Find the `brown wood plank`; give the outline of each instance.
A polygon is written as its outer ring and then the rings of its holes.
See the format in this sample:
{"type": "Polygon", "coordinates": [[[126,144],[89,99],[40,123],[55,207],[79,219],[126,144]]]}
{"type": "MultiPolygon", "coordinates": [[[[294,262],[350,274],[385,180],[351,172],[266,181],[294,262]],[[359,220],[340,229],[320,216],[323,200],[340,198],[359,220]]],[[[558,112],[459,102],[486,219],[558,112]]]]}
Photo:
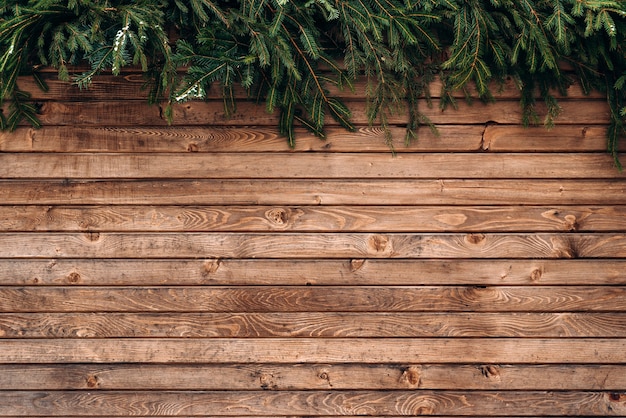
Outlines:
{"type": "Polygon", "coordinates": [[[626,287],[596,287],[587,286],[567,287],[561,286],[525,287],[431,287],[427,286],[413,287],[326,287],[322,286],[284,287],[275,286],[247,287],[81,287],[0,287],[1,312],[153,312],[157,311],[178,312],[376,312],[509,312],[626,311],[626,287]]]}
{"type": "MultiPolygon", "coordinates": [[[[104,101],[90,102],[44,102],[38,117],[44,125],[79,126],[167,126],[168,122],[162,115],[163,111],[161,107],[156,105],[150,106],[142,102],[124,101],[104,101]]],[[[221,126],[242,125],[277,126],[279,116],[277,112],[268,115],[265,106],[243,101],[238,103],[237,110],[227,117],[221,101],[207,102],[193,101],[173,106],[173,125],[178,126],[216,125],[221,126]]],[[[505,124],[520,124],[522,120],[522,112],[518,100],[503,100],[490,104],[475,102],[471,105],[459,100],[457,109],[449,108],[444,111],[440,110],[438,101],[434,100],[430,108],[424,100],[419,106],[423,114],[436,124],[483,124],[489,122],[505,124]]],[[[555,120],[555,124],[604,124],[610,121],[610,113],[606,100],[567,101],[563,100],[559,102],[563,113],[555,120]]],[[[345,103],[352,110],[351,121],[358,125],[369,125],[364,101],[349,101],[345,103]]],[[[408,123],[408,116],[397,113],[388,116],[388,122],[393,125],[408,123]]],[[[537,110],[541,116],[545,112],[544,105],[538,103],[537,110]]],[[[327,121],[328,126],[339,126],[329,117],[327,121]]]]}
{"type": "Polygon", "coordinates": [[[333,231],[378,232],[451,232],[582,231],[611,231],[626,230],[626,206],[607,206],[595,207],[573,206],[516,206],[512,207],[490,206],[450,207],[446,206],[424,207],[390,206],[254,206],[58,206],[14,205],[10,206],[0,206],[0,230],[8,232],[31,231],[92,231],[96,232],[119,231],[167,231],[171,232],[216,231],[257,231],[311,231],[328,232],[333,231]]]}
{"type": "MultiPolygon", "coordinates": [[[[578,152],[601,151],[606,150],[607,134],[606,126],[583,125],[577,126],[559,126],[551,129],[535,126],[526,127],[513,125],[506,125],[489,124],[484,131],[481,147],[484,151],[499,152],[578,152]]],[[[626,141],[620,141],[618,146],[621,151],[626,151],[626,141]]]]}
{"type": "Polygon", "coordinates": [[[230,286],[253,285],[409,285],[466,285],[493,286],[530,285],[534,286],[553,285],[626,285],[626,260],[510,260],[388,260],[382,259],[318,260],[290,259],[282,260],[230,260],[208,259],[189,260],[97,259],[90,260],[62,259],[0,259],[0,285],[81,285],[100,286],[213,285],[230,286]]]}
{"type": "Polygon", "coordinates": [[[334,364],[202,364],[190,365],[122,364],[118,365],[74,364],[57,365],[0,365],[0,390],[235,390],[406,390],[410,389],[443,390],[588,390],[619,391],[626,387],[626,365],[520,365],[392,364],[388,365],[334,364]]]}
{"type": "MultiPolygon", "coordinates": [[[[94,76],[88,88],[81,89],[74,83],[59,80],[56,74],[48,73],[41,73],[40,77],[45,81],[48,87],[48,92],[43,92],[31,76],[23,76],[18,78],[20,89],[29,93],[32,100],[110,100],[114,99],[125,100],[147,100],[147,92],[143,87],[145,80],[142,73],[129,71],[116,76],[105,74],[94,76]]],[[[353,82],[352,90],[348,88],[340,89],[330,83],[327,87],[330,94],[337,97],[364,97],[367,87],[367,80],[361,79],[353,82]]],[[[509,77],[502,86],[492,82],[493,96],[497,99],[506,98],[510,99],[519,97],[519,88],[515,82],[509,77]]],[[[573,99],[604,98],[601,93],[594,91],[586,95],[579,84],[575,82],[567,90],[566,98],[573,99]]],[[[437,79],[429,86],[431,97],[440,97],[442,86],[441,81],[437,79]]],[[[237,86],[233,89],[235,97],[240,99],[246,98],[247,94],[243,88],[237,86]]],[[[218,99],[222,97],[219,87],[207,92],[210,98],[218,99]]],[[[452,95],[459,98],[465,98],[467,94],[461,91],[453,91],[452,95]]],[[[558,92],[553,93],[559,97],[558,92]]]]}
{"type": "MultiPolygon", "coordinates": [[[[456,313],[452,307],[447,313],[374,313],[370,312],[358,313],[293,312],[283,313],[140,313],[20,313],[0,314],[0,338],[161,338],[174,337],[213,338],[258,338],[275,337],[310,338],[453,337],[518,337],[551,338],[573,337],[626,338],[626,314],[622,312],[600,313],[587,312],[573,313],[456,313]]],[[[37,310],[56,310],[48,304],[37,310]]],[[[548,299],[552,295],[537,291],[541,297],[548,299]]],[[[353,298],[345,300],[350,310],[353,298]]],[[[491,309],[512,310],[497,305],[491,309]]],[[[614,303],[609,303],[606,310],[615,307],[614,303]]],[[[577,296],[575,292],[569,297],[577,296]]],[[[31,302],[27,297],[25,303],[31,302]]]]}
{"type": "Polygon", "coordinates": [[[342,392],[322,391],[318,392],[286,391],[226,392],[219,391],[171,392],[136,391],[131,392],[37,391],[31,392],[8,391],[0,393],[0,402],[5,406],[0,414],[23,415],[34,415],[47,414],[60,416],[71,415],[205,415],[308,415],[437,415],[445,414],[464,415],[500,415],[504,412],[512,416],[548,414],[594,416],[620,416],[626,413],[626,395],[619,393],[595,392],[545,392],[539,391],[517,392],[414,391],[346,391],[342,392]]]}
{"type": "Polygon", "coordinates": [[[397,338],[375,339],[360,338],[308,339],[271,338],[255,339],[183,339],[134,338],[125,339],[0,339],[0,363],[188,363],[368,363],[468,363],[552,364],[561,363],[574,364],[583,363],[594,364],[623,363],[626,339],[575,338],[571,339],[486,338],[397,338]]]}
{"type": "MultiPolygon", "coordinates": [[[[279,135],[277,129],[265,127],[239,127],[235,129],[217,126],[195,127],[117,127],[93,128],[58,126],[45,126],[39,129],[19,128],[13,132],[0,132],[0,152],[158,152],[300,152],[389,152],[390,148],[385,142],[385,132],[378,127],[360,127],[353,133],[341,128],[329,128],[323,140],[301,129],[297,129],[297,139],[294,150],[290,148],[285,138],[279,135]]],[[[438,125],[436,135],[426,127],[419,129],[418,138],[405,145],[406,130],[401,127],[390,127],[394,151],[398,153],[413,152],[460,152],[479,151],[504,152],[604,152],[606,148],[607,127],[599,125],[562,125],[551,128],[488,124],[484,125],[438,125]]],[[[620,151],[626,151],[626,143],[621,141],[620,151]]]]}
{"type": "Polygon", "coordinates": [[[626,205],[626,182],[620,179],[606,180],[526,180],[521,188],[520,180],[368,180],[289,180],[257,180],[169,180],[85,181],[59,180],[37,181],[26,180],[0,181],[0,193],[4,205],[23,204],[101,204],[112,205],[125,204],[225,205],[471,205],[626,205]]]}
{"type": "MultiPolygon", "coordinates": [[[[22,127],[13,132],[0,132],[0,151],[11,152],[199,152],[288,152],[390,152],[390,147],[385,142],[385,131],[376,127],[359,127],[354,133],[341,128],[328,128],[324,140],[298,128],[295,148],[290,148],[285,138],[279,134],[277,128],[265,127],[239,127],[235,129],[217,126],[189,127],[119,127],[91,128],[59,126],[44,126],[39,129],[22,127]]],[[[405,141],[406,130],[401,127],[390,127],[394,152],[430,152],[473,151],[479,150],[484,130],[484,126],[444,126],[438,126],[436,135],[426,127],[419,129],[417,138],[407,145],[405,141]]],[[[605,140],[596,151],[604,151],[607,145],[605,140]]]]}
{"type": "Polygon", "coordinates": [[[0,258],[240,258],[480,258],[626,258],[626,235],[621,233],[517,234],[425,234],[313,233],[99,233],[95,232],[77,233],[54,233],[34,232],[30,233],[0,233],[0,240],[4,245],[0,249],[0,258]]]}
{"type": "Polygon", "coordinates": [[[178,179],[187,178],[194,179],[203,178],[226,179],[238,178],[324,179],[344,178],[365,179],[385,178],[442,179],[465,178],[469,179],[492,178],[626,178],[626,174],[614,168],[613,159],[608,154],[588,153],[557,154],[553,153],[504,154],[482,153],[418,153],[394,155],[390,152],[375,154],[342,153],[332,154],[310,153],[295,156],[289,153],[278,153],[266,154],[241,152],[212,154],[201,153],[177,154],[118,154],[0,153],[0,178],[10,179],[35,178],[51,179],[56,178],[108,179],[120,178],[145,179],[157,178],[178,179]]]}

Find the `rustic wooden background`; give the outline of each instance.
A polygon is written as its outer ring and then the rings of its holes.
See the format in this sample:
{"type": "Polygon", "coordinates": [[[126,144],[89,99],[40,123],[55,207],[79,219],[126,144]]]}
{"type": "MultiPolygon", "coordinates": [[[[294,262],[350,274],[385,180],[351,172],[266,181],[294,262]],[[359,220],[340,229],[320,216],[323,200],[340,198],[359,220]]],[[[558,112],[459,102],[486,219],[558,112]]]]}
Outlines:
{"type": "Polygon", "coordinates": [[[276,116],[251,103],[241,102],[231,119],[224,118],[220,100],[177,105],[174,125],[168,126],[158,106],[146,106],[139,74],[115,78],[102,76],[85,92],[49,77],[50,92],[42,95],[27,78],[21,81],[41,109],[42,130],[25,127],[0,136],[0,416],[157,416],[198,417],[394,416],[428,414],[443,416],[626,416],[626,175],[618,172],[604,151],[608,108],[600,96],[584,97],[575,85],[561,102],[563,113],[554,129],[522,128],[516,90],[506,85],[496,104],[458,102],[458,110],[439,111],[437,100],[421,109],[439,126],[439,138],[424,128],[410,147],[403,146],[405,115],[391,117],[396,156],[386,147],[382,130],[365,124],[365,103],[359,94],[345,94],[360,128],[353,134],[331,125],[325,142],[300,131],[296,150],[290,150],[275,130],[276,116]]]}

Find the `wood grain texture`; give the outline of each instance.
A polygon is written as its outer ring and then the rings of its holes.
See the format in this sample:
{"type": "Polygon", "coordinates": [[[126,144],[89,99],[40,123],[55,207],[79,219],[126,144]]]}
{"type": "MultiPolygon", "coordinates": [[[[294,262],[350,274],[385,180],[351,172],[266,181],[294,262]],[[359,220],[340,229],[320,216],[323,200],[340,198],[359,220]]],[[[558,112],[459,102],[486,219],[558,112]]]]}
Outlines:
{"type": "MultiPolygon", "coordinates": [[[[190,153],[242,152],[317,152],[327,153],[340,152],[390,152],[384,130],[378,127],[358,127],[354,133],[341,128],[329,127],[323,140],[301,129],[296,129],[297,140],[293,150],[274,127],[240,127],[236,128],[215,126],[191,127],[100,127],[44,126],[39,129],[22,127],[13,132],[0,132],[0,152],[83,152],[98,153],[145,152],[156,153],[167,152],[190,153]]],[[[501,125],[488,123],[481,125],[438,125],[436,135],[427,128],[418,129],[418,138],[406,145],[405,140],[406,128],[393,126],[389,128],[394,152],[398,153],[419,152],[561,152],[604,152],[606,148],[607,125],[562,125],[549,129],[542,127],[523,127],[515,125],[501,125]]],[[[618,144],[620,151],[626,151],[626,144],[618,144]]]]}
{"type": "MultiPolygon", "coordinates": [[[[55,102],[49,101],[43,102],[38,117],[44,125],[73,126],[125,126],[167,126],[168,122],[164,116],[162,107],[157,105],[150,106],[140,101],[100,101],[94,102],[55,102]]],[[[242,101],[238,103],[236,111],[227,116],[220,101],[206,102],[193,101],[173,106],[173,126],[251,126],[276,126],[279,118],[278,112],[268,114],[265,106],[250,102],[242,101]]],[[[515,124],[522,124],[522,111],[518,100],[501,100],[496,103],[488,104],[476,101],[471,105],[459,100],[457,109],[449,108],[442,112],[439,107],[439,101],[435,99],[430,107],[425,100],[418,102],[421,111],[433,124],[482,124],[486,123],[515,124]]],[[[563,111],[555,121],[556,124],[607,124],[610,120],[610,111],[605,100],[573,101],[563,100],[559,103],[563,111]]],[[[345,104],[351,109],[351,121],[356,125],[369,125],[365,103],[361,100],[354,101],[346,100],[345,104]]],[[[388,116],[388,123],[392,125],[406,125],[408,121],[408,114],[396,113],[388,116]]],[[[545,105],[538,103],[536,107],[540,117],[546,113],[545,105]]],[[[339,126],[330,116],[326,121],[328,126],[339,126]]]]}
{"type": "MultiPolygon", "coordinates": [[[[205,153],[230,152],[262,152],[266,153],[283,152],[320,152],[324,153],[343,152],[390,152],[385,130],[379,127],[358,127],[354,133],[334,126],[327,129],[325,138],[321,139],[302,129],[296,129],[297,140],[294,148],[290,148],[285,138],[273,127],[231,127],[209,126],[183,127],[96,127],[52,126],[46,125],[39,129],[22,127],[13,132],[0,132],[0,151],[9,152],[85,152],[96,153],[147,152],[151,153],[170,152],[186,153],[193,152],[205,153]]],[[[480,151],[484,125],[442,125],[437,127],[437,134],[426,128],[418,129],[418,138],[407,145],[405,141],[406,128],[389,126],[394,151],[398,153],[412,152],[480,151]]],[[[605,138],[602,147],[596,151],[604,151],[605,138]]],[[[562,127],[555,127],[554,131],[560,131],[562,127]]]]}
{"type": "Polygon", "coordinates": [[[31,285],[36,286],[157,286],[161,285],[176,286],[211,285],[226,286],[259,285],[342,285],[348,286],[375,285],[401,286],[430,285],[458,285],[497,286],[526,285],[533,286],[556,285],[626,285],[626,261],[606,259],[564,260],[520,260],[504,259],[500,260],[366,259],[335,260],[331,259],[264,259],[260,260],[242,259],[207,259],[185,260],[149,259],[0,259],[0,285],[11,286],[31,285]]]}
{"type": "Polygon", "coordinates": [[[0,393],[0,402],[5,405],[1,414],[22,415],[100,415],[104,414],[153,415],[227,415],[307,415],[316,414],[343,415],[402,415],[445,414],[466,415],[470,413],[488,416],[505,412],[512,415],[539,415],[547,413],[558,413],[563,415],[618,416],[626,414],[626,395],[601,392],[576,392],[570,393],[531,391],[519,392],[396,391],[392,392],[353,391],[285,392],[213,392],[209,391],[193,392],[155,392],[147,391],[90,393],[65,391],[52,392],[30,392],[9,391],[0,393]]]}
{"type": "MultiPolygon", "coordinates": [[[[31,94],[31,100],[109,100],[113,99],[126,100],[147,100],[147,90],[143,87],[146,81],[141,71],[130,70],[122,73],[117,77],[110,74],[100,74],[93,77],[88,88],[80,89],[75,83],[62,81],[55,75],[42,72],[40,76],[46,83],[49,91],[43,92],[32,77],[22,76],[18,78],[19,88],[31,94]]],[[[341,89],[330,82],[327,87],[330,95],[337,97],[363,97],[367,87],[367,81],[362,78],[352,82],[352,89],[347,88],[341,89]]],[[[492,83],[493,96],[497,99],[515,99],[519,97],[519,87],[512,78],[508,78],[502,85],[498,83],[492,83]]],[[[571,99],[604,98],[598,91],[584,92],[581,86],[575,82],[566,89],[566,98],[571,99]]],[[[441,80],[436,79],[429,86],[431,97],[440,97],[442,86],[441,80]]],[[[239,86],[234,86],[233,93],[237,99],[243,99],[248,97],[247,92],[239,86]]],[[[222,96],[218,89],[212,89],[207,92],[209,98],[221,100],[222,96]]],[[[465,98],[467,93],[460,91],[452,91],[451,96],[459,98],[465,98]]],[[[562,97],[557,91],[552,92],[558,97],[562,97]]],[[[81,69],[77,74],[88,69],[81,69]]],[[[540,97],[538,91],[536,97],[540,97]]]]}
{"type": "Polygon", "coordinates": [[[0,339],[0,363],[14,364],[21,363],[43,364],[50,363],[294,363],[361,363],[366,364],[389,363],[458,363],[479,364],[489,363],[532,364],[594,364],[623,363],[623,354],[626,347],[626,339],[576,338],[549,339],[523,338],[398,338],[373,339],[369,338],[299,339],[282,338],[242,339],[229,338],[221,339],[160,338],[140,339],[0,339]]]}
{"type": "Polygon", "coordinates": [[[623,390],[626,383],[626,365],[508,365],[492,364],[470,365],[444,364],[304,364],[264,364],[197,364],[193,365],[121,364],[0,365],[0,390],[88,390],[95,391],[118,390],[387,390],[574,390],[592,390],[615,391],[623,390]]]}
{"type": "Polygon", "coordinates": [[[626,205],[626,182],[621,179],[591,180],[584,179],[568,180],[525,180],[520,188],[520,180],[493,179],[477,180],[456,179],[424,180],[295,180],[285,181],[281,179],[256,181],[246,179],[236,180],[146,180],[90,181],[65,179],[61,180],[0,180],[0,191],[4,205],[40,204],[45,205],[89,204],[194,205],[318,205],[440,205],[626,205]]]}
{"type": "Polygon", "coordinates": [[[83,179],[111,179],[115,178],[146,179],[162,178],[167,179],[275,179],[279,178],[300,179],[333,179],[337,178],[360,179],[384,178],[413,179],[435,178],[439,179],[522,178],[542,179],[553,178],[626,178],[626,174],[615,169],[611,156],[597,153],[563,154],[546,153],[522,154],[462,153],[393,154],[389,152],[373,154],[343,153],[332,154],[311,153],[300,155],[296,158],[290,153],[261,154],[240,152],[215,154],[193,153],[182,155],[175,153],[150,155],[134,154],[0,153],[0,178],[7,179],[33,178],[38,179],[78,178],[83,179]]]}
{"type": "Polygon", "coordinates": [[[495,206],[445,206],[423,207],[391,206],[170,206],[58,206],[15,205],[0,207],[0,230],[8,232],[31,231],[80,231],[89,232],[133,231],[196,232],[222,231],[227,232],[244,231],[285,231],[320,232],[343,231],[368,232],[465,232],[572,231],[607,231],[626,230],[626,206],[519,206],[515,207],[495,206]]]}
{"type": "Polygon", "coordinates": [[[180,287],[126,287],[122,288],[50,287],[18,287],[0,288],[1,312],[152,312],[156,311],[179,312],[413,312],[508,312],[545,311],[559,312],[574,311],[626,311],[626,287],[595,287],[587,286],[565,287],[543,287],[539,290],[532,287],[451,287],[334,287],[330,288],[321,286],[289,287],[180,287]]]}
{"type": "MultiPolygon", "coordinates": [[[[523,337],[546,338],[578,337],[591,338],[626,338],[626,314],[622,311],[606,313],[583,312],[579,313],[456,313],[451,308],[449,312],[423,313],[394,312],[390,313],[309,312],[265,313],[173,313],[93,313],[0,313],[0,338],[151,338],[183,337],[192,338],[267,338],[271,337],[316,338],[455,337],[523,337]]],[[[615,304],[608,303],[604,310],[610,310],[615,304]]],[[[350,308],[351,299],[345,303],[350,308]]]]}
{"type": "Polygon", "coordinates": [[[0,249],[0,258],[195,258],[400,258],[598,258],[626,258],[626,235],[622,233],[518,234],[404,234],[398,233],[380,234],[358,233],[142,233],[44,233],[35,232],[31,233],[0,233],[0,240],[5,244],[0,249]]]}

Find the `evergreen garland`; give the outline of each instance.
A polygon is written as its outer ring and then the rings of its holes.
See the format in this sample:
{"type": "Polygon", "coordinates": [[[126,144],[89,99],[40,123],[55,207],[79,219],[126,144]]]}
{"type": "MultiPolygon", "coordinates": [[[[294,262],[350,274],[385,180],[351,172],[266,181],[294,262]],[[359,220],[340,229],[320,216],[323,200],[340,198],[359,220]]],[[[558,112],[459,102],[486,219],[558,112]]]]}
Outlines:
{"type": "Polygon", "coordinates": [[[460,90],[484,100],[492,100],[490,87],[512,77],[520,87],[524,124],[539,121],[534,107],[537,90],[549,109],[543,122],[549,126],[561,110],[551,91],[564,92],[571,83],[578,80],[586,93],[596,89],[606,95],[612,116],[608,132],[608,149],[617,163],[618,141],[626,132],[626,0],[351,0],[214,0],[100,1],[94,0],[20,0],[0,3],[0,104],[10,102],[8,115],[0,114],[1,129],[14,129],[23,118],[38,127],[37,109],[17,84],[18,75],[31,74],[46,88],[37,72],[42,66],[57,68],[59,78],[87,87],[94,76],[105,70],[117,75],[124,66],[140,66],[150,85],[150,101],[167,101],[166,114],[170,119],[172,103],[204,97],[211,86],[218,86],[223,93],[226,113],[234,111],[233,88],[238,84],[265,103],[268,112],[280,112],[279,130],[294,145],[294,126],[301,125],[323,138],[326,114],[351,130],[350,111],[342,101],[330,94],[328,87],[350,88],[359,77],[367,78],[368,119],[385,127],[388,114],[408,105],[407,141],[411,139],[420,125],[429,124],[418,108],[418,97],[429,97],[428,87],[436,76],[442,79],[442,106],[454,105],[453,91],[460,90]],[[69,67],[89,63],[90,69],[81,74],[70,74],[69,67]]]}

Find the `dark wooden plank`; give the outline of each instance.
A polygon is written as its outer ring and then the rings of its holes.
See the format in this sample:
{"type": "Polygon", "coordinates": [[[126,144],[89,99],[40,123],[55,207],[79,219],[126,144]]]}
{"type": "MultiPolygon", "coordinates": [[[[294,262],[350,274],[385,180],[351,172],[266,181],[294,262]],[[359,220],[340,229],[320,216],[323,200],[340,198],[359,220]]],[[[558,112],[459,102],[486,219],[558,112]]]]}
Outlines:
{"type": "Polygon", "coordinates": [[[323,339],[287,338],[233,339],[149,338],[109,339],[0,339],[0,363],[31,363],[35,364],[54,363],[250,363],[411,363],[534,364],[581,363],[596,364],[623,363],[626,339],[574,338],[548,339],[524,338],[344,338],[323,339]]]}
{"type": "MultiPolygon", "coordinates": [[[[143,102],[123,101],[104,101],[90,102],[44,102],[38,116],[44,125],[78,126],[167,126],[168,122],[163,115],[163,108],[157,105],[149,106],[143,102]]],[[[278,112],[268,114],[265,107],[252,102],[239,101],[236,111],[228,116],[224,113],[223,104],[221,100],[210,102],[193,101],[173,106],[173,125],[178,126],[216,125],[221,126],[239,125],[276,126],[279,117],[278,112]]],[[[490,104],[475,102],[471,105],[459,100],[457,109],[449,108],[442,112],[439,107],[438,99],[433,101],[433,105],[429,107],[425,100],[419,104],[423,114],[436,124],[483,124],[489,122],[505,124],[520,124],[522,120],[522,111],[518,100],[503,100],[490,104]]],[[[604,124],[610,121],[610,113],[606,100],[596,100],[574,101],[563,100],[559,102],[563,113],[555,120],[556,124],[604,124]]],[[[346,104],[351,110],[351,121],[358,125],[369,125],[365,102],[347,100],[346,104]]],[[[409,121],[405,114],[397,113],[389,116],[388,120],[391,125],[405,124],[409,121]]],[[[537,110],[540,115],[545,114],[545,105],[537,104],[537,110]]],[[[339,125],[329,117],[327,123],[330,127],[339,125]]]]}
{"type": "Polygon", "coordinates": [[[0,259],[0,285],[17,286],[30,285],[45,286],[49,285],[130,286],[152,286],[163,285],[174,286],[213,285],[230,286],[253,285],[419,285],[464,285],[493,286],[530,285],[534,286],[553,285],[626,285],[626,260],[510,260],[387,260],[383,259],[313,260],[298,259],[290,260],[231,260],[209,259],[186,260],[100,259],[87,260],[65,259],[0,259]]]}
{"type": "Polygon", "coordinates": [[[276,153],[266,154],[241,152],[210,154],[205,153],[171,154],[133,154],[17,153],[0,153],[0,178],[11,179],[36,178],[47,179],[62,178],[101,179],[125,178],[140,179],[165,178],[170,179],[198,179],[202,178],[225,179],[241,178],[262,179],[270,178],[293,179],[324,179],[347,178],[355,179],[404,178],[420,179],[429,178],[445,179],[464,178],[470,179],[491,178],[626,178],[626,174],[615,169],[611,155],[596,153],[572,153],[566,154],[544,153],[511,154],[475,153],[415,153],[394,155],[390,152],[373,154],[345,153],[328,154],[316,153],[298,154],[296,159],[292,153],[276,153]]]}
{"type": "Polygon", "coordinates": [[[409,389],[458,390],[589,390],[616,391],[623,390],[626,384],[626,365],[521,365],[391,364],[387,365],[335,364],[207,364],[185,365],[129,364],[110,365],[84,364],[64,364],[60,365],[0,365],[0,390],[239,390],[405,390],[409,389]]]}
{"type": "Polygon", "coordinates": [[[342,392],[322,391],[318,392],[278,391],[234,392],[213,391],[187,392],[164,392],[142,391],[124,392],[48,391],[23,392],[19,391],[0,392],[0,401],[4,406],[1,414],[22,415],[35,415],[46,414],[62,416],[67,415],[203,415],[307,415],[439,415],[443,414],[466,415],[500,415],[504,412],[512,416],[548,414],[594,416],[620,416],[626,413],[626,395],[619,393],[595,392],[553,392],[531,391],[526,392],[404,391],[346,391],[342,392]]]}
{"type": "Polygon", "coordinates": [[[15,205],[11,206],[0,206],[0,230],[8,232],[31,231],[91,231],[95,232],[126,231],[158,231],[181,232],[205,231],[244,232],[282,231],[323,232],[339,231],[372,232],[461,232],[574,231],[611,231],[626,230],[626,206],[516,206],[512,207],[494,206],[446,206],[424,207],[392,206],[165,206],[58,206],[15,205]]]}
{"type": "MultiPolygon", "coordinates": [[[[32,77],[25,76],[19,77],[18,82],[21,89],[31,94],[31,100],[109,100],[113,99],[126,100],[147,100],[147,92],[143,87],[145,80],[141,72],[128,71],[116,76],[109,74],[103,74],[93,77],[89,87],[81,89],[74,83],[59,80],[56,74],[41,72],[40,76],[46,83],[48,87],[48,92],[43,92],[32,77]]],[[[366,79],[360,79],[352,82],[352,89],[348,88],[340,89],[331,83],[327,87],[330,94],[337,97],[364,97],[367,87],[366,79]]],[[[492,83],[493,96],[497,99],[506,98],[510,99],[519,97],[519,87],[513,79],[509,77],[503,85],[492,83]]],[[[567,90],[566,98],[573,99],[603,98],[602,94],[596,91],[586,94],[578,83],[574,82],[567,90]]],[[[431,97],[440,97],[442,86],[441,81],[437,79],[429,86],[431,97]]],[[[219,99],[223,96],[217,87],[208,91],[208,98],[219,99]]],[[[235,85],[234,92],[235,97],[241,99],[248,96],[245,90],[235,85]]],[[[465,98],[467,93],[460,91],[453,91],[452,95],[458,98],[465,98]]],[[[558,91],[553,93],[559,97],[558,91]]]]}
{"type": "MultiPolygon", "coordinates": [[[[359,127],[354,133],[341,128],[329,128],[324,139],[317,137],[302,129],[296,129],[297,140],[294,149],[290,148],[285,137],[281,136],[275,127],[230,127],[208,126],[186,127],[103,127],[92,127],[44,126],[39,129],[22,127],[13,132],[0,132],[0,151],[11,152],[199,152],[287,152],[390,152],[383,129],[375,127],[359,127]]],[[[411,152],[431,152],[474,151],[479,150],[484,130],[483,126],[443,126],[437,127],[437,135],[426,127],[418,129],[418,137],[407,145],[405,141],[406,129],[401,127],[389,127],[394,151],[398,153],[411,152]]],[[[606,149],[604,142],[599,151],[606,149]]]]}
{"type": "MultiPolygon", "coordinates": [[[[257,338],[276,337],[305,338],[438,337],[519,337],[552,338],[571,337],[626,338],[626,314],[622,312],[600,313],[587,312],[575,313],[455,313],[455,307],[446,312],[428,313],[416,313],[396,312],[392,313],[304,312],[272,313],[95,313],[20,313],[0,314],[0,338],[148,338],[152,337],[235,338],[257,338]]],[[[57,310],[56,306],[46,304],[37,310],[57,310]]],[[[497,305],[491,309],[511,310],[516,308],[497,305]]],[[[352,310],[352,298],[346,300],[346,310],[352,310]]],[[[552,295],[537,291],[540,296],[548,299],[552,295]]],[[[614,308],[614,304],[609,303],[605,310],[614,308]]],[[[469,302],[468,308],[477,303],[469,302]]],[[[94,310],[102,309],[100,304],[94,310]]],[[[546,310],[555,309],[550,305],[546,310]]],[[[31,302],[27,296],[25,303],[31,302]]],[[[570,297],[577,296],[575,291],[570,297]]]]}
{"type": "MultiPolygon", "coordinates": [[[[265,127],[221,127],[217,126],[191,127],[93,127],[45,126],[39,129],[19,128],[13,132],[0,132],[0,151],[9,152],[231,152],[303,152],[390,152],[384,130],[376,127],[360,127],[353,133],[341,128],[329,128],[323,140],[301,129],[296,130],[297,139],[294,150],[290,148],[285,138],[279,135],[277,129],[265,127]]],[[[486,124],[482,125],[438,125],[436,135],[425,126],[418,131],[418,137],[407,145],[405,141],[406,129],[401,127],[390,127],[394,151],[398,153],[413,152],[458,152],[479,151],[502,152],[602,152],[606,150],[607,127],[602,125],[562,125],[549,129],[542,127],[524,127],[509,125],[486,124]]],[[[626,151],[626,144],[622,140],[620,151],[626,151]]]]}
{"type": "Polygon", "coordinates": [[[621,233],[571,233],[566,235],[557,233],[525,234],[410,234],[392,233],[388,234],[352,233],[101,233],[94,232],[73,233],[18,232],[14,233],[0,233],[0,239],[4,244],[0,249],[0,258],[214,258],[452,258],[626,258],[626,235],[621,233]]]}
{"type": "Polygon", "coordinates": [[[0,181],[0,191],[4,205],[23,204],[43,204],[47,205],[66,204],[104,204],[108,205],[129,204],[158,205],[165,204],[188,205],[434,205],[626,205],[626,182],[620,179],[606,180],[526,180],[521,185],[519,180],[368,180],[265,180],[259,181],[241,180],[157,180],[99,181],[78,181],[62,180],[32,181],[28,180],[0,181]]]}

